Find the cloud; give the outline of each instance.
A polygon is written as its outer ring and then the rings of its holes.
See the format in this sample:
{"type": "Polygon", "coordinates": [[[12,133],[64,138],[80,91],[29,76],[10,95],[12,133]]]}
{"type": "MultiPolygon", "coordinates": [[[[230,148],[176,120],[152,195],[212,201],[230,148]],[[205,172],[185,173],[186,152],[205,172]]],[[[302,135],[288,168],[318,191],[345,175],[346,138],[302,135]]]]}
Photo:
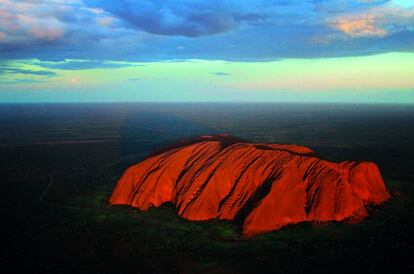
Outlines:
{"type": "Polygon", "coordinates": [[[385,36],[389,33],[384,27],[380,26],[377,21],[377,17],[373,14],[362,14],[364,15],[352,16],[348,16],[336,18],[332,23],[333,27],[352,37],[377,36],[385,36]]]}
{"type": "Polygon", "coordinates": [[[12,80],[4,80],[0,81],[0,85],[5,85],[22,84],[33,84],[49,82],[45,80],[33,79],[14,79],[12,80]]]}
{"type": "Polygon", "coordinates": [[[220,77],[230,76],[231,74],[224,72],[212,72],[213,75],[220,77]]]}
{"type": "Polygon", "coordinates": [[[247,1],[225,0],[147,0],[143,1],[123,0],[112,1],[108,0],[0,0],[0,59],[37,59],[45,61],[58,61],[62,63],[44,64],[43,68],[72,69],[111,68],[124,65],[97,61],[79,62],[67,62],[71,59],[94,60],[147,61],[200,59],[222,59],[232,61],[259,61],[293,57],[310,57],[353,56],[414,49],[414,28],[412,18],[412,7],[402,3],[408,1],[398,0],[257,0],[247,1]]]}
{"type": "Polygon", "coordinates": [[[11,0],[0,0],[0,52],[27,51],[40,49],[49,50],[54,47],[60,49],[66,47],[73,47],[81,43],[88,43],[90,49],[92,44],[90,41],[98,41],[108,36],[107,28],[112,27],[117,28],[117,21],[107,13],[103,11],[97,13],[97,10],[86,7],[81,0],[70,0],[66,1],[62,0],[21,0],[17,1],[11,0]]]}
{"type": "Polygon", "coordinates": [[[33,60],[26,63],[46,68],[52,69],[67,70],[76,70],[99,69],[110,69],[126,67],[134,66],[138,66],[137,64],[133,64],[125,62],[115,62],[100,60],[68,60],[53,62],[49,61],[49,62],[37,60],[33,60]]]}
{"type": "Polygon", "coordinates": [[[404,8],[393,5],[387,5],[385,6],[375,7],[363,12],[340,15],[330,20],[330,26],[342,32],[350,37],[384,37],[394,33],[413,29],[414,25],[414,8],[404,8]]]}
{"type": "Polygon", "coordinates": [[[53,41],[63,37],[65,33],[64,24],[60,19],[59,16],[64,16],[64,14],[72,11],[70,5],[66,5],[61,3],[52,3],[48,1],[40,0],[37,2],[26,0],[19,1],[3,0],[0,3],[0,30],[3,34],[2,42],[17,43],[26,42],[29,38],[35,40],[53,41]]]}
{"type": "Polygon", "coordinates": [[[118,17],[126,21],[130,26],[149,33],[170,36],[175,36],[196,37],[217,34],[227,32],[236,29],[243,23],[248,22],[253,24],[264,21],[269,15],[265,12],[265,8],[271,6],[276,7],[281,4],[285,5],[284,1],[255,1],[249,5],[232,0],[233,1],[208,0],[210,1],[192,1],[184,0],[168,1],[152,0],[144,1],[124,0],[116,1],[94,0],[88,0],[85,2],[92,6],[98,6],[118,17]]]}
{"type": "Polygon", "coordinates": [[[4,67],[0,67],[0,75],[10,74],[14,75],[17,74],[30,75],[41,76],[50,77],[54,77],[58,76],[58,74],[54,72],[45,70],[35,70],[23,69],[12,67],[2,66],[4,67]]]}

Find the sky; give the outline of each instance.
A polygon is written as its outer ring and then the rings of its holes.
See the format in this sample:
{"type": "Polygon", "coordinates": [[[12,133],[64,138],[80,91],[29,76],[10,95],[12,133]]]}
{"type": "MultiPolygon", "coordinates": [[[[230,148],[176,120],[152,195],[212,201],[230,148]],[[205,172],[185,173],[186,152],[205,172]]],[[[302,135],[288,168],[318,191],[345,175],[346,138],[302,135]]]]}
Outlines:
{"type": "Polygon", "coordinates": [[[188,102],[198,101],[219,102],[309,102],[368,103],[414,103],[414,0],[406,0],[220,0],[0,0],[0,103],[15,102],[188,102]]]}

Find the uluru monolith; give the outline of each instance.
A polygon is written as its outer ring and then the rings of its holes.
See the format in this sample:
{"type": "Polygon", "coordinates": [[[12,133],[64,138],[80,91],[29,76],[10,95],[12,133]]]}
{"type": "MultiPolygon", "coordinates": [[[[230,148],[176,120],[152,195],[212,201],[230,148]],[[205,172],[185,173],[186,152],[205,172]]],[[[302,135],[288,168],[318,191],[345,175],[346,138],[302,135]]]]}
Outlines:
{"type": "Polygon", "coordinates": [[[211,136],[203,136],[183,142],[150,156],[141,162],[127,169],[119,181],[109,199],[109,203],[117,205],[126,205],[143,210],[158,206],[170,201],[175,205],[178,215],[186,219],[196,221],[215,219],[236,220],[243,225],[243,234],[248,236],[279,229],[284,226],[301,222],[314,222],[341,221],[356,217],[361,218],[367,216],[367,205],[379,205],[390,197],[387,191],[377,166],[373,162],[359,161],[332,162],[320,158],[309,148],[297,145],[265,144],[251,143],[223,134],[211,136]]]}

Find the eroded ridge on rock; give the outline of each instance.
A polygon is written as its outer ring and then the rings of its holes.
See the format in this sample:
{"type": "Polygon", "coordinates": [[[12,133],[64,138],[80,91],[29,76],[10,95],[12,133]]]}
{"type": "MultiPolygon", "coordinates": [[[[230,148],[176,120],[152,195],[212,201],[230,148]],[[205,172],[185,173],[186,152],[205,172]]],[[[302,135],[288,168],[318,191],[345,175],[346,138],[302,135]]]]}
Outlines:
{"type": "Polygon", "coordinates": [[[157,207],[166,202],[171,202],[176,206],[178,214],[185,219],[197,221],[213,219],[236,220],[243,224],[243,235],[252,235],[278,229],[287,225],[307,221],[340,221],[355,217],[362,218],[367,215],[366,206],[370,204],[380,204],[390,197],[386,189],[377,166],[371,162],[346,161],[338,163],[331,162],[317,157],[311,149],[296,145],[262,144],[250,143],[222,134],[213,136],[207,135],[183,142],[162,151],[127,169],[116,186],[109,200],[111,204],[126,205],[143,210],[153,207],[157,207]]]}

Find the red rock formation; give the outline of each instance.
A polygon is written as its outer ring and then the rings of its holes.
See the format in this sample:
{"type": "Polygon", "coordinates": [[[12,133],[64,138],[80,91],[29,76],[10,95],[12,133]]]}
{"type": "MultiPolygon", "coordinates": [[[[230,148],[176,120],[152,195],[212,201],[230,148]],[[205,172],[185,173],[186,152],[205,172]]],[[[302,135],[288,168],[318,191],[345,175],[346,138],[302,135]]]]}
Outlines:
{"type": "Polygon", "coordinates": [[[259,144],[249,143],[224,135],[202,136],[197,139],[181,143],[169,149],[149,157],[145,160],[127,169],[119,181],[109,200],[111,204],[127,205],[143,210],[153,207],[157,207],[166,202],[172,202],[176,207],[179,215],[184,218],[197,221],[213,219],[234,220],[243,222],[243,235],[251,235],[278,229],[286,225],[307,221],[341,221],[356,216],[363,217],[367,215],[365,206],[369,204],[379,204],[388,199],[389,196],[377,167],[374,163],[349,161],[334,163],[318,158],[310,148],[295,145],[259,144]]]}

